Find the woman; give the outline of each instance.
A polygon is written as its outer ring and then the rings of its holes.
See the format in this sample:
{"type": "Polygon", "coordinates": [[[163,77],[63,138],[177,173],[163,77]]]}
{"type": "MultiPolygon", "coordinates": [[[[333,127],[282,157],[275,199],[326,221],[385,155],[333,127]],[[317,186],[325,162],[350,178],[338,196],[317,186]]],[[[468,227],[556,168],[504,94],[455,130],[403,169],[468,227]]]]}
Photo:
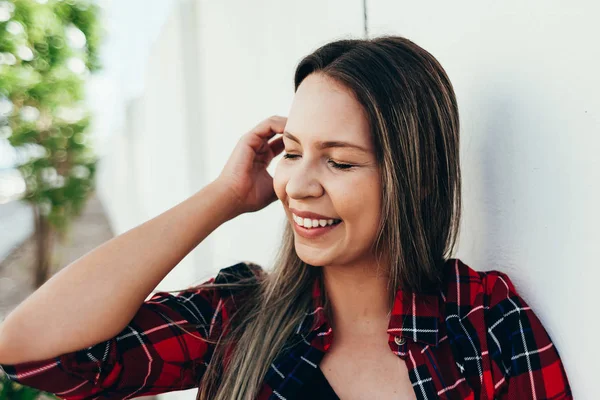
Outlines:
{"type": "Polygon", "coordinates": [[[241,137],[219,177],[190,198],[157,217],[109,241],[59,272],[8,316],[0,328],[0,363],[11,379],[72,399],[122,399],[198,387],[198,399],[571,399],[570,387],[557,351],[537,317],[516,292],[508,276],[498,271],[476,272],[460,260],[450,257],[456,242],[460,218],[459,116],[454,91],[444,70],[432,55],[404,37],[385,36],[369,40],[339,40],[323,46],[302,60],[295,71],[295,96],[288,118],[272,116],[241,137]],[[225,268],[205,283],[175,295],[161,291],[145,302],[147,295],[177,263],[219,225],[243,213],[257,211],[280,199],[287,217],[282,246],[271,273],[248,261],[225,268]],[[272,179],[266,169],[274,157],[285,150],[272,179]]]}

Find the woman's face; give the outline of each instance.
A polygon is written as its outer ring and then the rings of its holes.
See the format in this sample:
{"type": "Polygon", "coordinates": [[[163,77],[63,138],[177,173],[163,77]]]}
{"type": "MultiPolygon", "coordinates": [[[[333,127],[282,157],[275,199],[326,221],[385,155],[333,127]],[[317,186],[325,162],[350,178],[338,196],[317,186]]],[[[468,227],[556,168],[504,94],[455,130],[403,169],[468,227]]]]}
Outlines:
{"type": "Polygon", "coordinates": [[[274,188],[294,229],[296,251],[300,259],[313,266],[342,265],[371,262],[374,255],[369,252],[376,234],[381,212],[379,169],[377,165],[373,144],[370,138],[368,122],[362,107],[345,87],[322,75],[310,74],[301,84],[295,94],[283,137],[285,148],[283,156],[276,166],[274,177],[274,188]],[[291,209],[316,213],[341,222],[333,227],[310,229],[298,227],[291,209]],[[330,141],[344,142],[364,149],[349,146],[321,147],[321,143],[330,141]],[[336,164],[351,165],[348,169],[338,169],[336,164]],[[312,237],[306,237],[320,229],[323,233],[312,237]]]}

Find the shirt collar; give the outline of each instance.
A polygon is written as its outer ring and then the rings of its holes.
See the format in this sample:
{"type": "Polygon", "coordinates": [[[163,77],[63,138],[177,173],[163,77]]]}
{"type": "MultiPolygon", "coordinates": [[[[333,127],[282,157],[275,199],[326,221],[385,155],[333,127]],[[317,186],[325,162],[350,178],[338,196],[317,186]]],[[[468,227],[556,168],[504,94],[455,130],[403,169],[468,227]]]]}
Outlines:
{"type": "MultiPolygon", "coordinates": [[[[387,331],[390,335],[408,338],[429,345],[437,346],[439,342],[440,294],[419,293],[397,289],[387,331]]],[[[300,325],[299,332],[304,327],[311,333],[316,331],[325,332],[331,332],[331,328],[327,320],[324,304],[324,299],[321,287],[322,274],[317,274],[312,286],[312,301],[311,308],[300,325]]]]}

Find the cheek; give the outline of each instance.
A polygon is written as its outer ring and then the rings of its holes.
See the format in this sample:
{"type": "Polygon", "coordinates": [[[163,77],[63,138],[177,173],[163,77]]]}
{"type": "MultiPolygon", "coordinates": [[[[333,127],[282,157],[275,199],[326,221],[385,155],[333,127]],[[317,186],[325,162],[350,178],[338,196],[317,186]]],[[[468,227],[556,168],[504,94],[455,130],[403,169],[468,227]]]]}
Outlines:
{"type": "Polygon", "coordinates": [[[365,195],[364,204],[369,204],[367,213],[369,214],[368,225],[364,228],[374,235],[376,233],[382,213],[381,208],[381,196],[380,189],[379,185],[371,183],[365,191],[365,195]]]}
{"type": "Polygon", "coordinates": [[[350,182],[342,187],[338,187],[336,191],[337,195],[335,200],[336,208],[341,215],[341,218],[345,217],[352,221],[354,226],[358,229],[364,232],[370,232],[373,228],[373,226],[377,226],[381,215],[381,206],[380,189],[375,180],[363,178],[350,182]]]}

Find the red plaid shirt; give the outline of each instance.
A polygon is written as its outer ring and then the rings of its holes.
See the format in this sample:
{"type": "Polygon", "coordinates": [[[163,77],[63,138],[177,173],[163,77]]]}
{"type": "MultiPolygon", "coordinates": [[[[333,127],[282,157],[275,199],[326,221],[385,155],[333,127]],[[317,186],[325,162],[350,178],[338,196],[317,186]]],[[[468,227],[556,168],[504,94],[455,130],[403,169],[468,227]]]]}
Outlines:
{"type": "MultiPolygon", "coordinates": [[[[406,362],[417,399],[572,399],[570,387],[557,350],[536,315],[516,292],[507,275],[497,271],[477,272],[458,259],[449,259],[446,264],[444,288],[437,294],[418,294],[398,290],[388,328],[390,350],[406,362]]],[[[157,293],[144,303],[129,324],[115,337],[87,348],[45,360],[14,365],[0,364],[11,380],[55,394],[64,399],[124,399],[198,387],[214,349],[211,345],[172,326],[167,316],[178,324],[195,324],[201,337],[214,337],[242,294],[237,289],[205,289],[183,291],[175,296],[165,292],[157,293]]],[[[296,343],[278,356],[271,365],[257,399],[294,399],[303,384],[310,384],[320,361],[332,342],[332,330],[325,317],[319,283],[317,279],[313,286],[313,305],[290,339],[296,343]]],[[[231,281],[226,273],[242,277],[262,273],[262,268],[252,263],[240,263],[224,269],[208,282],[231,281]]]]}

